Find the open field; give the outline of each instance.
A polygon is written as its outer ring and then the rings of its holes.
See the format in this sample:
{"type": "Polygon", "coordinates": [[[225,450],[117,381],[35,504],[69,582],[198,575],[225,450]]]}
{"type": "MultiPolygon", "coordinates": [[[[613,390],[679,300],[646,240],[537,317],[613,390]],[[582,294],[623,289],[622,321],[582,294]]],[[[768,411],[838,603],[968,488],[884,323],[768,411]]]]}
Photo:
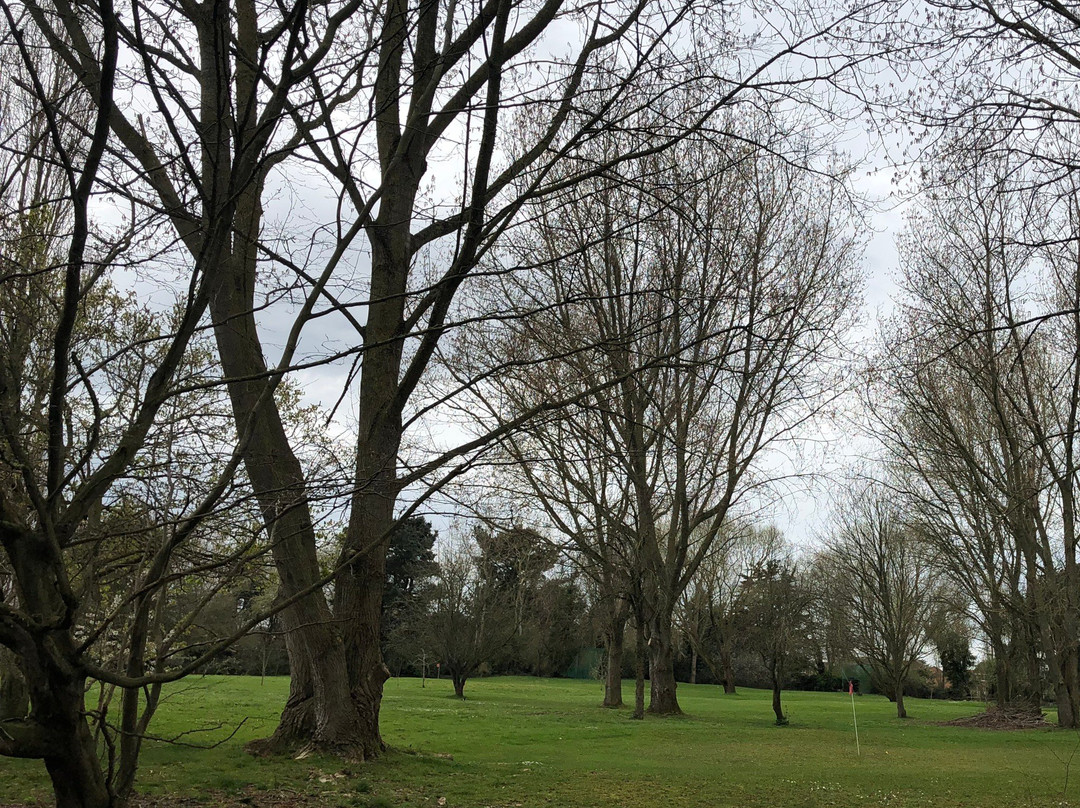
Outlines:
{"type": "MultiPolygon", "coordinates": [[[[601,689],[597,682],[508,678],[470,680],[465,703],[454,699],[449,681],[390,680],[383,706],[384,737],[396,750],[374,764],[343,767],[339,762],[312,758],[297,761],[255,759],[240,751],[246,741],[269,733],[288,689],[284,678],[206,677],[176,685],[151,730],[164,737],[225,721],[229,728],[183,738],[201,744],[226,735],[242,719],[248,719],[233,738],[207,751],[150,742],[143,757],[139,790],[150,797],[184,796],[211,804],[263,805],[388,806],[732,806],[1080,806],[1080,734],[1052,729],[1006,732],[939,726],[938,722],[979,711],[981,704],[909,700],[909,721],[895,719],[892,705],[881,696],[856,697],[863,756],[856,758],[849,697],[843,694],[788,693],[784,702],[792,724],[774,727],[766,691],[744,690],[732,698],[713,686],[679,686],[685,717],[631,721],[628,712],[600,709],[601,689]]],[[[47,800],[49,789],[39,762],[0,759],[0,804],[47,800]]]]}

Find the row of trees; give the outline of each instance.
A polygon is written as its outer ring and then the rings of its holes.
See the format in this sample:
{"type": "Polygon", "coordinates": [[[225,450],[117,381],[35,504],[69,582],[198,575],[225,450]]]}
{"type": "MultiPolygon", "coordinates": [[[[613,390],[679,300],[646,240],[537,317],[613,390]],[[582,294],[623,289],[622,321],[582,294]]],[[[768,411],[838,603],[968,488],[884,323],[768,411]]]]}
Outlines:
{"type": "Polygon", "coordinates": [[[0,754],[43,759],[61,806],[112,806],[130,796],[140,745],[162,685],[196,670],[276,613],[285,631],[292,690],[266,751],[319,750],[362,760],[380,754],[379,708],[387,674],[379,644],[388,548],[403,491],[411,509],[470,465],[476,450],[561,401],[546,401],[461,444],[419,440],[443,408],[494,369],[484,368],[449,392],[428,385],[444,335],[472,319],[470,294],[485,294],[497,245],[548,199],[715,126],[717,113],[745,100],[764,108],[791,96],[790,87],[836,73],[798,55],[801,46],[830,28],[833,13],[762,23],[762,36],[735,35],[742,21],[688,0],[568,6],[562,2],[329,2],[270,5],[243,0],[195,3],[32,0],[4,10],[4,212],[0,542],[4,546],[0,641],[10,653],[8,674],[29,687],[29,709],[17,698],[3,716],[0,754]],[[356,403],[332,447],[299,429],[289,410],[288,381],[321,373],[342,376],[341,396],[356,403]],[[224,636],[192,636],[200,612],[239,577],[264,575],[270,562],[279,590],[224,636]],[[119,710],[84,708],[88,681],[120,695],[119,710]],[[614,129],[635,134],[610,156],[591,151],[599,136],[614,129]],[[644,122],[639,112],[655,107],[667,113],[644,122]]]}
{"type": "MultiPolygon", "coordinates": [[[[653,711],[678,712],[673,670],[676,612],[705,563],[737,534],[733,517],[765,506],[794,439],[834,398],[857,293],[859,226],[846,194],[844,162],[820,147],[813,124],[835,116],[850,70],[870,57],[966,56],[961,110],[919,120],[952,131],[969,119],[995,152],[1015,132],[1039,190],[1068,178],[1072,105],[1021,83],[1003,88],[991,60],[1009,60],[1007,76],[1073,74],[1076,54],[1068,11],[1037,0],[1007,12],[977,2],[944,9],[941,37],[917,37],[890,3],[755,6],[755,14],[690,0],[645,0],[570,7],[561,1],[345,0],[277,5],[244,0],[140,0],[120,9],[109,0],[3,2],[0,166],[0,643],[3,647],[0,754],[43,760],[61,806],[123,805],[132,792],[140,749],[163,685],[202,668],[253,631],[284,630],[292,689],[266,752],[318,750],[363,760],[380,754],[383,622],[393,529],[446,485],[482,464],[508,473],[471,478],[518,506],[523,499],[578,558],[605,611],[609,654],[620,655],[627,620],[636,627],[639,671],[647,649],[653,711]],[[344,417],[304,410],[292,385],[335,379],[344,417]],[[210,632],[201,615],[232,597],[245,606],[227,629],[210,632]],[[890,35],[860,36],[884,10],[890,35]],[[1008,124],[1035,118],[1040,138],[1008,124]],[[100,693],[95,710],[85,707],[89,684],[100,693]]],[[[940,331],[963,348],[992,337],[993,383],[968,385],[994,406],[1000,448],[955,495],[1005,547],[992,566],[998,601],[977,613],[1004,638],[1000,659],[1049,660],[1063,717],[1080,713],[1072,488],[1072,359],[1042,335],[1057,327],[1076,346],[1068,317],[1000,320],[1000,283],[984,318],[940,331]]],[[[1061,267],[1047,308],[1076,311],[1070,218],[1060,214],[1061,233],[1039,232],[1039,255],[1061,267]]],[[[910,485],[918,503],[977,519],[934,492],[938,470],[910,485]]],[[[458,590],[508,596],[494,567],[458,590]]],[[[924,455],[900,448],[898,466],[925,468],[924,455]]],[[[1010,229],[1003,255],[1033,240],[1010,229]]],[[[911,424],[916,405],[887,425],[911,424]]],[[[524,637],[524,600],[512,625],[524,637]]],[[[606,701],[622,700],[614,678],[606,701]]]]}
{"type": "Polygon", "coordinates": [[[1063,727],[1080,723],[1080,613],[1077,601],[1077,433],[1080,410],[1080,290],[1077,257],[1075,192],[1073,187],[1034,176],[1032,165],[1014,159],[974,153],[955,143],[942,154],[928,182],[949,181],[911,222],[904,245],[904,295],[900,310],[887,327],[883,358],[870,388],[894,486],[987,639],[996,668],[995,696],[999,706],[1025,703],[1037,710],[1046,688],[1053,692],[1063,727]]]}
{"type": "MultiPolygon", "coordinates": [[[[412,591],[389,612],[384,646],[398,673],[421,674],[438,661],[463,698],[466,680],[477,673],[522,673],[545,676],[568,674],[573,664],[603,645],[604,656],[576,675],[595,675],[605,680],[605,706],[622,707],[617,682],[637,674],[639,699],[644,698],[643,678],[681,672],[684,681],[714,681],[733,694],[737,681],[773,688],[776,721],[787,723],[780,700],[783,687],[838,690],[851,678],[864,681],[896,703],[898,716],[905,717],[904,692],[938,691],[959,699],[969,696],[972,632],[958,597],[935,561],[934,548],[881,490],[869,487],[840,505],[828,547],[800,557],[775,528],[746,528],[718,539],[682,594],[673,614],[671,670],[657,671],[648,656],[649,625],[636,625],[636,638],[626,643],[626,626],[613,638],[606,595],[589,575],[591,559],[567,547],[571,567],[558,563],[558,546],[536,530],[520,527],[503,530],[474,529],[468,537],[443,542],[438,561],[428,552],[421,553],[412,591]],[[929,657],[940,660],[942,678],[924,682],[929,657]],[[636,665],[621,654],[628,645],[636,651],[636,665]]],[[[391,548],[407,545],[416,534],[436,538],[423,519],[412,519],[393,538],[391,548]]]]}

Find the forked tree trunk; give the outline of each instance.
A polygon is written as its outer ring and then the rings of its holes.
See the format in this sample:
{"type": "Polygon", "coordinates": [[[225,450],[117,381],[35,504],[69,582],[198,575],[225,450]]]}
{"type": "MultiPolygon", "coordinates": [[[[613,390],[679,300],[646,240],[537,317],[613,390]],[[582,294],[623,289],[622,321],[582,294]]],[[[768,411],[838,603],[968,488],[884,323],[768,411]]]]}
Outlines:
{"type": "Polygon", "coordinates": [[[651,622],[651,630],[648,644],[650,663],[650,701],[648,712],[657,715],[677,715],[682,713],[676,695],[676,682],[674,672],[674,650],[670,623],[661,612],[651,622]]]}

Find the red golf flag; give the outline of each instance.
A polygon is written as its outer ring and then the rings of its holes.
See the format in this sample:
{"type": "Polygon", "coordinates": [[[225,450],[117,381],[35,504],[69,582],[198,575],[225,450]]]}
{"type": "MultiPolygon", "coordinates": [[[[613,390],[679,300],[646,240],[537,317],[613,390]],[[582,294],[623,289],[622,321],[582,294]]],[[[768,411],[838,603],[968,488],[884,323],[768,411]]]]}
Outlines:
{"type": "Polygon", "coordinates": [[[849,680],[849,695],[853,695],[853,680],[849,680]]]}

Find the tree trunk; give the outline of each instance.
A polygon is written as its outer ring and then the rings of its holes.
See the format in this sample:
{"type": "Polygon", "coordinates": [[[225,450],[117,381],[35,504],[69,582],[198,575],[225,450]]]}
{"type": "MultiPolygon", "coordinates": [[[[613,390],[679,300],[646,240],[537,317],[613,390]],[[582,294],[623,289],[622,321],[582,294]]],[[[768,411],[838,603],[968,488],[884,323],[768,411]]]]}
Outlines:
{"type": "Polygon", "coordinates": [[[464,689],[467,679],[455,673],[452,676],[454,691],[456,696],[464,701],[464,689]]]}
{"type": "Polygon", "coordinates": [[[97,746],[85,715],[85,678],[75,672],[66,660],[74,659],[73,648],[67,636],[44,639],[41,657],[47,659],[47,670],[31,677],[32,720],[43,732],[47,740],[47,753],[42,756],[53,787],[57,808],[110,808],[114,805],[97,752],[97,746]]]}
{"type": "Polygon", "coordinates": [[[902,678],[895,684],[895,700],[897,712],[897,717],[901,719],[906,719],[907,715],[904,703],[904,697],[903,690],[904,684],[902,678]]]}
{"type": "Polygon", "coordinates": [[[735,695],[736,689],[734,671],[731,651],[726,641],[722,641],[720,647],[720,660],[723,673],[723,681],[724,693],[728,695],[735,695]]]}
{"type": "Polygon", "coordinates": [[[73,732],[66,737],[56,756],[46,757],[44,763],[52,782],[57,808],[110,808],[113,803],[105,783],[92,734],[84,719],[80,716],[74,720],[73,732]]]}
{"type": "Polygon", "coordinates": [[[693,649],[691,655],[690,684],[697,684],[698,653],[696,649],[693,649]]]}
{"type": "Polygon", "coordinates": [[[625,626],[627,619],[627,606],[624,598],[618,598],[610,613],[608,624],[604,633],[606,662],[605,689],[603,707],[616,708],[623,706],[622,691],[622,666],[625,637],[625,626]]]}
{"type": "Polygon", "coordinates": [[[290,678],[290,688],[289,695],[274,732],[270,737],[251,741],[245,748],[252,754],[269,754],[284,753],[300,748],[315,734],[314,683],[310,661],[299,632],[293,623],[292,610],[287,609],[282,614],[281,622],[285,630],[285,638],[290,678]]]}
{"type": "Polygon", "coordinates": [[[995,637],[991,637],[992,650],[994,658],[995,692],[995,703],[999,709],[1004,709],[1011,699],[1011,687],[1008,661],[1000,633],[995,637]]]}
{"type": "Polygon", "coordinates": [[[1059,654],[1059,664],[1061,669],[1059,683],[1056,690],[1059,726],[1066,728],[1077,728],[1080,724],[1080,671],[1078,671],[1078,654],[1075,646],[1071,646],[1059,654]]]}
{"type": "Polygon", "coordinates": [[[380,733],[379,722],[383,685],[390,675],[383,661],[380,641],[382,598],[385,582],[385,568],[386,550],[392,518],[386,520],[386,539],[346,569],[337,580],[334,615],[344,620],[345,645],[349,663],[349,682],[352,699],[361,720],[361,743],[365,760],[376,757],[386,749],[380,733]]]}
{"type": "Polygon", "coordinates": [[[639,614],[636,620],[635,671],[635,702],[633,718],[640,720],[644,718],[645,706],[645,672],[648,654],[645,642],[644,621],[639,614]]]}
{"type": "Polygon", "coordinates": [[[18,667],[15,655],[5,647],[0,646],[0,721],[25,718],[29,712],[29,690],[25,679],[18,667]]]}
{"type": "Polygon", "coordinates": [[[788,722],[782,711],[781,694],[781,686],[778,678],[774,676],[772,684],[772,707],[778,725],[786,725],[788,722]]]}
{"type": "Polygon", "coordinates": [[[674,674],[674,652],[670,622],[661,611],[651,622],[651,630],[648,642],[649,655],[650,701],[648,712],[657,715],[677,715],[682,713],[676,695],[676,682],[674,674]]]}
{"type": "MultiPolygon", "coordinates": [[[[111,808],[113,802],[97,752],[97,745],[87,721],[85,698],[86,677],[81,671],[76,643],[69,627],[29,631],[13,630],[31,708],[29,717],[4,722],[0,729],[0,755],[43,760],[53,787],[57,808],[111,808]]],[[[28,531],[12,530],[0,521],[0,537],[19,586],[20,606],[43,623],[70,623],[73,614],[61,594],[63,590],[55,563],[57,557],[48,551],[45,538],[28,531]]]]}

